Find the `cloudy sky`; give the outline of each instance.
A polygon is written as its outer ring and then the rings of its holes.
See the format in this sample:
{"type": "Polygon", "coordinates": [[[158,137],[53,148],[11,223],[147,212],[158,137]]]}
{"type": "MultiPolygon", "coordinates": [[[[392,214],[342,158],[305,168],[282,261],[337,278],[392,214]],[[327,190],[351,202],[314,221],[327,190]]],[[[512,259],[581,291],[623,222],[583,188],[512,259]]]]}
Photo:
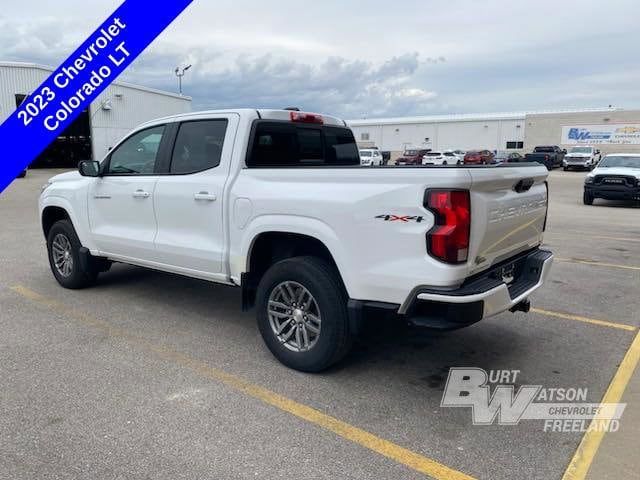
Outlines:
{"type": "MultiPolygon", "coordinates": [[[[175,92],[177,88],[173,70],[177,64],[193,64],[184,81],[185,93],[193,97],[194,109],[237,107],[275,107],[298,106],[306,110],[326,112],[350,118],[431,114],[533,110],[537,109],[614,106],[640,109],[640,41],[639,36],[640,2],[636,0],[584,1],[556,0],[485,1],[467,0],[321,1],[196,0],[131,67],[121,79],[175,92]]],[[[0,15],[0,60],[33,62],[58,66],[120,2],[109,0],[5,0],[0,15]]]]}

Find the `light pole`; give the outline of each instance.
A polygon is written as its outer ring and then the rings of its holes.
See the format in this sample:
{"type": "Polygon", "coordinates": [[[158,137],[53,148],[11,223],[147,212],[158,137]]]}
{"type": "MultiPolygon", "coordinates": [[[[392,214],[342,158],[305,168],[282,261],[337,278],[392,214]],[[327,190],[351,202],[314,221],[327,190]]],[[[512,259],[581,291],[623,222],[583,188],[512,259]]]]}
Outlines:
{"type": "Polygon", "coordinates": [[[187,70],[191,68],[192,64],[190,64],[184,67],[176,67],[174,72],[178,79],[179,88],[179,92],[181,96],[182,94],[182,78],[187,70]]]}

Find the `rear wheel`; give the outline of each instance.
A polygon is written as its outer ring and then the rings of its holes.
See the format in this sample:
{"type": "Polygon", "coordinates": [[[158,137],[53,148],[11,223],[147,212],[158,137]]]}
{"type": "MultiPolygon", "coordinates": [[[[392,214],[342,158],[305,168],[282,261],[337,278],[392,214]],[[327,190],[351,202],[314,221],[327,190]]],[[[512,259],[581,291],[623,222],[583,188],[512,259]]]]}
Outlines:
{"type": "Polygon", "coordinates": [[[95,281],[99,271],[91,266],[87,266],[84,270],[80,260],[80,251],[81,245],[72,224],[69,220],[60,220],[55,223],[49,231],[47,238],[48,256],[51,269],[54,276],[60,285],[66,288],[73,289],[79,289],[92,285],[95,281]]]}
{"type": "Polygon", "coordinates": [[[583,203],[586,205],[592,205],[594,200],[594,198],[592,194],[591,194],[586,191],[584,191],[583,198],[583,203]]]}
{"type": "Polygon", "coordinates": [[[295,257],[278,262],[269,268],[260,281],[256,296],[257,318],[259,330],[266,344],[275,357],[288,367],[305,372],[317,372],[325,369],[342,359],[351,346],[351,337],[348,325],[347,296],[335,268],[325,261],[315,257],[295,257]]]}

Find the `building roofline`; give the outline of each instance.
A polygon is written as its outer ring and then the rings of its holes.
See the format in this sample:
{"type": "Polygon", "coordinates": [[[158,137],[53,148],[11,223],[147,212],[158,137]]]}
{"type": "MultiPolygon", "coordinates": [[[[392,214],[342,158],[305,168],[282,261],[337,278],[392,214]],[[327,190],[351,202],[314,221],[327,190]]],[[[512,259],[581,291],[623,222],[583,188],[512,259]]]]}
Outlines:
{"type": "Polygon", "coordinates": [[[372,126],[388,124],[408,124],[431,123],[439,123],[469,121],[521,120],[524,121],[527,115],[563,114],[572,113],[590,113],[620,111],[625,109],[613,107],[605,107],[601,108],[565,109],[525,111],[519,112],[476,113],[435,115],[381,118],[361,119],[346,120],[350,126],[372,126]]]}
{"type": "MultiPolygon", "coordinates": [[[[139,85],[127,82],[115,80],[110,84],[147,92],[184,100],[188,101],[192,101],[192,97],[149,87],[139,85]]],[[[24,68],[31,69],[42,70],[51,73],[56,70],[52,67],[34,63],[26,62],[0,61],[0,67],[24,68]]]]}

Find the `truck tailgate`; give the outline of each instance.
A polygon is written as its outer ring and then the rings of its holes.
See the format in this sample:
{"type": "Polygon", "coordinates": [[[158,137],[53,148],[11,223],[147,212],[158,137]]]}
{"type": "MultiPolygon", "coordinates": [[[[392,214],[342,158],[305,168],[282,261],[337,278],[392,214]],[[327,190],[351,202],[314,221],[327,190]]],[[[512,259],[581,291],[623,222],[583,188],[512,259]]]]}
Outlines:
{"type": "Polygon", "coordinates": [[[547,188],[546,181],[549,171],[543,166],[509,166],[504,167],[468,169],[472,179],[471,194],[471,231],[469,251],[469,265],[471,274],[484,270],[494,264],[521,252],[539,245],[542,241],[542,235],[547,215],[547,188]]]}

